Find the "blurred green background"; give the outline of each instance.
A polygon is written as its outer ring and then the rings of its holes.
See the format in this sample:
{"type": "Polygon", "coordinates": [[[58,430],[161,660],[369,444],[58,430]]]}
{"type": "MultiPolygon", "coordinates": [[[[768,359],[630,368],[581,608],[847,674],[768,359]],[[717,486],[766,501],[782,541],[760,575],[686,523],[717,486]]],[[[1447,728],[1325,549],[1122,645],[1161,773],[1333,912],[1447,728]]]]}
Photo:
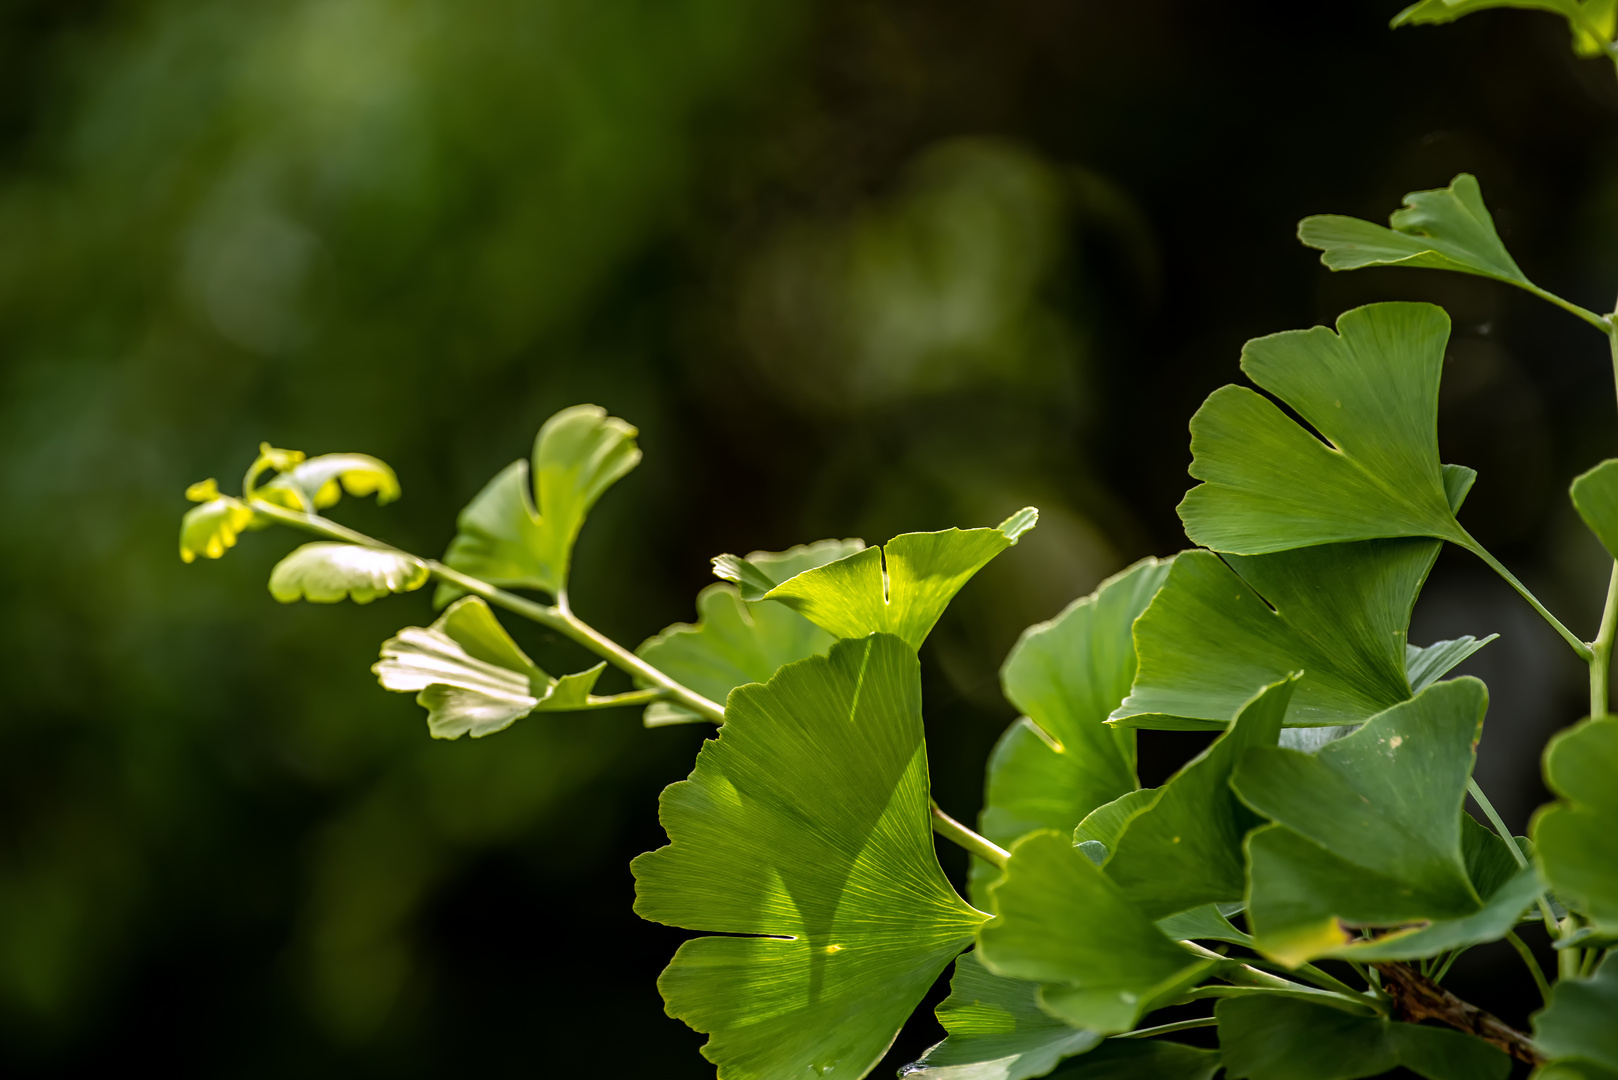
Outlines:
{"type": "MultiPolygon", "coordinates": [[[[269,567],[299,539],[281,531],[251,534],[224,560],[183,566],[174,552],[184,486],[217,475],[231,491],[258,444],[376,454],[398,468],[406,498],[384,509],[346,499],[335,516],[427,555],[444,549],[458,508],[563,405],[594,401],[641,427],[646,463],[602,501],[580,541],[574,598],[581,614],[628,645],[693,614],[710,555],[840,536],[990,524],[1027,502],[1042,507],[1040,528],[971,584],[926,646],[926,695],[938,796],[957,815],[976,812],[985,753],[1009,718],[995,672],[1013,638],[1133,559],[1184,545],[1172,508],[1188,485],[1186,421],[1209,389],[1235,378],[1240,342],[1383,298],[1438,299],[1457,323],[1440,419],[1445,458],[1480,469],[1467,523],[1582,632],[1592,628],[1606,570],[1559,494],[1571,476],[1618,449],[1605,345],[1557,311],[1483,281],[1392,270],[1332,278],[1291,237],[1299,216],[1328,210],[1382,219],[1404,192],[1475,171],[1519,262],[1543,285],[1600,309],[1618,281],[1618,98],[1610,69],[1571,57],[1560,22],[1526,13],[1486,13],[1444,30],[1386,30],[1397,3],[1210,5],[1190,1],[666,0],[0,0],[0,1072],[73,1077],[148,1060],[189,1075],[710,1075],[693,1033],[663,1015],[653,980],[683,935],[635,919],[627,859],[660,843],[655,797],[688,771],[703,731],[640,729],[637,712],[531,718],[493,739],[434,743],[411,699],[381,692],[367,669],[382,639],[430,616],[425,592],[361,607],[277,606],[263,588],[269,567]]],[[[1517,827],[1538,801],[1537,746],[1579,714],[1579,667],[1487,572],[1446,554],[1418,611],[1413,640],[1499,631],[1506,636],[1470,663],[1495,696],[1479,776],[1517,827]]],[[[1485,948],[1457,968],[1463,993],[1519,1022],[1531,1004],[1491,981],[1499,956],[1485,948]]],[[[1195,742],[1148,733],[1147,780],[1164,776],[1195,742]]],[[[563,641],[512,628],[551,671],[580,659],[563,641]]],[[[889,1057],[902,1065],[938,1035],[924,1012],[889,1057]]]]}

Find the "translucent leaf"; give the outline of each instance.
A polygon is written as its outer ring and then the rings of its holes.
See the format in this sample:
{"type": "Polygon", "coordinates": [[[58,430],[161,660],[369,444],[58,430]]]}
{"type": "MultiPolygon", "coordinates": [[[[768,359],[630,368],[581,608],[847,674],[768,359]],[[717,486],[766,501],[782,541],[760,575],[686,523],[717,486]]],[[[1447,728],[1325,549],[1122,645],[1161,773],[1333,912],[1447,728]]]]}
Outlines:
{"type": "Polygon", "coordinates": [[[1255,384],[1282,400],[1320,434],[1318,438],[1257,391],[1233,385],[1214,391],[1192,419],[1192,476],[1205,482],[1189,491],[1178,510],[1192,541],[1223,553],[1258,554],[1321,544],[1392,537],[1425,536],[1475,546],[1454,518],[1437,447],[1436,418],[1440,374],[1450,325],[1444,310],[1430,304],[1382,303],[1350,310],[1339,318],[1336,332],[1323,327],[1281,333],[1247,342],[1240,366],[1255,384]]]}
{"type": "Polygon", "coordinates": [[[936,1014],[949,1037],[929,1049],[920,1060],[901,1069],[901,1076],[920,1076],[930,1080],[1016,1080],[1044,1076],[1064,1058],[1093,1049],[1103,1041],[1100,1033],[1070,1026],[1042,1011],[1036,1002],[1039,984],[995,975],[984,967],[971,951],[957,958],[949,997],[937,1007],[936,1014]]]}
{"type": "Polygon", "coordinates": [[[1550,885],[1568,906],[1587,918],[1599,932],[1618,935],[1618,782],[1618,719],[1591,720],[1554,736],[1543,755],[1546,783],[1562,800],[1539,811],[1531,827],[1536,854],[1550,885]]]}
{"type": "MultiPolygon", "coordinates": [[[[443,559],[452,568],[500,586],[537,589],[559,597],[565,590],[573,545],[590,508],[605,490],[635,467],[641,455],[634,441],[637,429],[591,404],[562,410],[547,421],[536,437],[532,464],[519,460],[500,472],[458,516],[458,531],[443,559]]],[[[440,589],[440,601],[454,594],[452,589],[440,589]]]]}
{"type": "MultiPolygon", "coordinates": [[[[1457,176],[1448,188],[1413,192],[1405,195],[1405,207],[1391,214],[1391,230],[1356,218],[1334,215],[1317,215],[1303,219],[1298,228],[1299,239],[1307,246],[1322,250],[1322,263],[1334,271],[1382,265],[1395,265],[1473,273],[1531,289],[1532,285],[1513,260],[1498,236],[1475,177],[1464,173],[1457,176]]],[[[1436,0],[1437,6],[1450,7],[1444,0],[1436,0]]]]}
{"type": "Polygon", "coordinates": [[[1487,703],[1487,691],[1477,679],[1463,678],[1433,685],[1414,698],[1373,717],[1357,731],[1312,755],[1285,748],[1253,748],[1241,760],[1231,783],[1241,800],[1276,824],[1256,829],[1247,840],[1250,870],[1247,922],[1261,952],[1291,966],[1333,952],[1353,939],[1346,927],[1395,927],[1426,920],[1463,918],[1477,913],[1484,905],[1471,881],[1462,844],[1462,806],[1487,703]]]}
{"type": "Polygon", "coordinates": [[[1570,488],[1570,497],[1580,516],[1613,558],[1618,559],[1618,459],[1609,459],[1575,479],[1570,488]]]}
{"type": "Polygon", "coordinates": [[[1241,901],[1247,887],[1242,839],[1260,821],[1230,793],[1229,781],[1236,764],[1250,748],[1275,746],[1296,681],[1290,676],[1258,692],[1217,739],[1156,790],[1156,797],[1127,820],[1102,867],[1140,911],[1154,920],[1208,903],[1241,901]]]}
{"type": "Polygon", "coordinates": [[[777,585],[801,573],[847,557],[866,549],[862,539],[851,538],[843,540],[828,539],[794,547],[782,552],[754,551],[744,558],[726,554],[715,557],[712,561],[715,575],[738,586],[743,599],[751,602],[760,600],[777,585]]]}
{"type": "Polygon", "coordinates": [[[1458,1031],[1362,1016],[1302,1001],[1268,996],[1225,999],[1216,1005],[1221,1051],[1229,1080],[1351,1080],[1379,1076],[1401,1066],[1431,1080],[1504,1080],[1511,1072],[1511,1058],[1488,1043],[1458,1031]]]}
{"type": "Polygon", "coordinates": [[[1443,24],[1478,11],[1499,8],[1513,8],[1551,12],[1567,19],[1572,36],[1574,52],[1587,57],[1603,55],[1606,44],[1612,41],[1618,25],[1618,4],[1611,0],[1564,0],[1419,0],[1394,16],[1392,27],[1427,24],[1443,24]]]}
{"type": "Polygon", "coordinates": [[[661,798],[661,819],[672,843],[634,860],[638,913],[655,922],[733,936],[697,938],[683,945],[658,982],[669,1013],[711,1036],[702,1053],[730,1080],[823,1075],[861,1077],[874,1066],[933,981],[986,918],[957,897],[937,863],[930,826],[919,666],[914,650],[892,634],[836,643],[828,654],[785,666],[766,685],[742,685],[731,694],[720,735],[704,744],[690,779],[668,787],[661,798]]]}
{"type": "Polygon", "coordinates": [[[430,574],[424,562],[402,552],[341,543],[317,542],[300,546],[278,563],[271,573],[268,590],[282,604],[305,599],[312,602],[333,603],[350,597],[355,603],[364,604],[390,593],[413,591],[426,583],[430,574]]]}
{"type": "MultiPolygon", "coordinates": [[[[1103,722],[1128,691],[1137,667],[1131,628],[1169,572],[1169,562],[1148,558],[1106,581],[1092,594],[1073,603],[1053,620],[1028,628],[1018,640],[1000,671],[1004,696],[1026,715],[1011,725],[997,743],[989,761],[980,832],[1003,847],[1038,828],[1071,829],[1095,808],[1137,788],[1134,732],[1107,728],[1103,722]]],[[[980,861],[974,865],[974,890],[984,887],[996,871],[980,861]]]]}
{"type": "Polygon", "coordinates": [[[870,548],[795,575],[760,593],[763,583],[772,579],[767,571],[730,555],[714,559],[716,574],[738,582],[744,595],[779,601],[838,638],[859,638],[874,632],[891,633],[918,649],[955,594],[978,570],[1034,525],[1038,512],[1028,507],[995,528],[900,534],[882,548],[870,548]]]}
{"type": "Polygon", "coordinates": [[[402,493],[393,469],[378,459],[365,454],[339,453],[322,455],[304,460],[257,489],[254,495],[293,510],[324,509],[338,502],[343,492],[359,497],[375,494],[380,505],[396,500],[402,493]]]}
{"type": "Polygon", "coordinates": [[[1618,999],[1618,957],[1608,956],[1589,979],[1564,979],[1554,984],[1548,1006],[1533,1017],[1534,1043],[1553,1062],[1568,1062],[1573,1076],[1583,1072],[1584,1080],[1605,1080],[1610,1075],[1618,1075],[1618,999]],[[1587,1064],[1604,1071],[1589,1070],[1587,1064]]]}
{"type": "Polygon", "coordinates": [[[216,560],[236,544],[239,534],[250,525],[254,517],[253,511],[240,501],[230,497],[218,496],[215,481],[209,480],[188,489],[187,496],[194,499],[199,495],[207,499],[184,514],[179,541],[179,554],[184,562],[191,563],[199,554],[216,560]]]}
{"type": "Polygon", "coordinates": [[[979,932],[979,958],[986,967],[1000,975],[1042,983],[1037,1002],[1044,1011],[1072,1025],[1107,1032],[1128,1031],[1142,1014],[1183,992],[1214,970],[1215,962],[1197,959],[1171,940],[1124,895],[1123,891],[1061,832],[1041,830],[1015,843],[1005,874],[989,889],[998,917],[979,932]]]}
{"type": "Polygon", "coordinates": [[[450,605],[430,627],[407,627],[382,645],[381,658],[372,668],[385,690],[418,693],[417,702],[428,710],[429,729],[434,738],[456,739],[465,733],[477,738],[506,728],[516,720],[535,711],[564,711],[584,708],[592,704],[590,692],[606,664],[600,664],[584,672],[554,679],[532,662],[514,642],[481,598],[465,597],[450,605]]]}

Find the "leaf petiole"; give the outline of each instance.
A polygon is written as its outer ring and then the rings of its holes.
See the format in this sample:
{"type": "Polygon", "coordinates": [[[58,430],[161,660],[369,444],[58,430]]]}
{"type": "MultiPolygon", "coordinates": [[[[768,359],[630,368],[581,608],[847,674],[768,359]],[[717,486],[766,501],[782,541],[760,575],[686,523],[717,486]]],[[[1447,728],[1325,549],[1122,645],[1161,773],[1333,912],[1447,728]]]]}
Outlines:
{"type": "Polygon", "coordinates": [[[1194,1019],[1143,1028],[1113,1036],[1116,1039],[1131,1039],[1148,1038],[1159,1035],[1198,1028],[1216,1026],[1218,1022],[1214,1016],[1194,1019]]]}
{"type": "Polygon", "coordinates": [[[1360,1015],[1385,1015],[1385,1007],[1364,996],[1356,994],[1351,996],[1329,991],[1298,986],[1294,983],[1291,988],[1279,988],[1235,985],[1198,987],[1183,994],[1174,1004],[1210,998],[1230,998],[1269,995],[1297,999],[1324,1005],[1360,1015]]]}
{"type": "Polygon", "coordinates": [[[1502,564],[1466,531],[1462,529],[1463,545],[1483,561],[1519,593],[1541,617],[1547,621],[1583,661],[1589,663],[1594,656],[1591,646],[1582,640],[1564,625],[1502,564]]]}
{"type": "Polygon", "coordinates": [[[1518,954],[1528,968],[1540,993],[1542,1001],[1548,1005],[1550,1001],[1551,990],[1541,967],[1529,948],[1513,930],[1504,936],[1507,941],[1518,954]]]}
{"type": "Polygon", "coordinates": [[[984,859],[1002,870],[1006,868],[1010,853],[957,820],[942,810],[935,800],[929,798],[931,826],[934,833],[955,843],[970,853],[984,859]]]}
{"type": "MultiPolygon", "coordinates": [[[[1611,657],[1615,635],[1618,631],[1618,562],[1615,562],[1610,578],[1609,587],[1598,635],[1592,645],[1592,656],[1589,662],[1590,676],[1590,715],[1592,719],[1600,719],[1608,716],[1610,697],[1609,686],[1611,657]]],[[[1618,355],[1614,362],[1618,365],[1618,355]]]]}

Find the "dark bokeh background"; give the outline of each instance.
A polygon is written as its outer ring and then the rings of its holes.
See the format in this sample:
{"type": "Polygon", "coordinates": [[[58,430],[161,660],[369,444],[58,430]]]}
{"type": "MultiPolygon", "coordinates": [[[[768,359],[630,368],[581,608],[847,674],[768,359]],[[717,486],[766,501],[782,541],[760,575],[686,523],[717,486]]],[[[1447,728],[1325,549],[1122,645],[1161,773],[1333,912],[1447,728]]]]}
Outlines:
{"type": "MultiPolygon", "coordinates": [[[[1519,262],[1543,285],[1599,309],[1618,285],[1618,94],[1609,68],[1570,57],[1563,25],[1543,15],[1487,12],[1448,29],[1387,31],[1396,3],[1258,5],[1076,0],[775,0],[304,0],[0,0],[0,1072],[77,1077],[140,1061],[205,1076],[710,1075],[691,1032],[663,1015],[653,980],[682,935],[635,919],[627,859],[658,844],[656,792],[688,771],[701,730],[642,731],[634,712],[530,720],[482,742],[433,743],[413,702],[379,691],[367,669],[384,637],[430,617],[425,593],[360,607],[276,606],[263,581],[295,536],[252,533],[222,562],[182,566],[174,549],[185,484],[215,474],[230,488],[260,439],[313,452],[362,449],[397,466],[407,497],[384,510],[346,500],[336,515],[426,554],[443,549],[458,509],[557,407],[592,400],[641,426],[646,464],[607,496],[583,533],[574,588],[583,615],[628,644],[692,614],[710,555],[821,538],[991,523],[1027,502],[1044,510],[1039,529],[970,585],[925,649],[927,707],[939,799],[962,816],[976,810],[984,755],[1010,716],[994,674],[1013,638],[1133,559],[1184,545],[1173,508],[1188,484],[1186,422],[1206,392],[1235,376],[1240,342],[1383,298],[1438,299],[1457,324],[1440,419],[1446,458],[1481,470],[1464,521],[1578,630],[1591,633],[1606,571],[1561,495],[1570,477],[1617,449],[1606,345],[1563,313],[1486,281],[1390,270],[1331,277],[1291,237],[1300,215],[1331,210],[1382,219],[1404,193],[1474,171],[1519,262]]],[[[1495,694],[1479,777],[1516,827],[1538,802],[1537,747],[1582,711],[1579,666],[1500,582],[1446,554],[1418,611],[1413,641],[1498,630],[1505,636],[1470,664],[1495,694]]],[[[1507,949],[1480,949],[1456,969],[1459,990],[1520,1023],[1532,1004],[1507,949]]],[[[1146,736],[1147,779],[1160,780],[1189,748],[1183,739],[1146,736]]],[[[890,1058],[908,1061],[938,1033],[923,1013],[890,1058]]],[[[557,666],[580,657],[521,626],[522,643],[557,666]]]]}

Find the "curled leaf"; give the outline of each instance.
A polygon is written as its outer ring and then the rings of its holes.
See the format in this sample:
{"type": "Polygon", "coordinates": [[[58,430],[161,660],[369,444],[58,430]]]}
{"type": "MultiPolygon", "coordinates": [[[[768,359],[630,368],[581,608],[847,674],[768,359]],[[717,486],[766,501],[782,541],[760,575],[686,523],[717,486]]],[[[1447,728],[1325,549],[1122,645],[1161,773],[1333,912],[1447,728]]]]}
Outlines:
{"type": "Polygon", "coordinates": [[[401,490],[395,473],[386,463],[368,455],[353,453],[334,453],[308,458],[255,490],[255,496],[291,509],[304,511],[324,509],[338,502],[343,492],[358,497],[375,494],[380,505],[399,498],[401,490]]]}
{"type": "Polygon", "coordinates": [[[333,603],[348,598],[361,605],[389,593],[413,591],[426,583],[430,574],[425,564],[406,553],[351,544],[316,542],[303,545],[279,562],[273,570],[269,582],[269,591],[279,602],[288,603],[303,599],[319,603],[333,603]]]}
{"type": "Polygon", "coordinates": [[[186,493],[189,499],[206,499],[183,516],[179,544],[179,554],[184,562],[190,563],[200,554],[208,558],[217,559],[236,543],[240,533],[249,527],[254,517],[253,511],[238,499],[217,495],[217,486],[212,479],[191,486],[186,493]]]}

